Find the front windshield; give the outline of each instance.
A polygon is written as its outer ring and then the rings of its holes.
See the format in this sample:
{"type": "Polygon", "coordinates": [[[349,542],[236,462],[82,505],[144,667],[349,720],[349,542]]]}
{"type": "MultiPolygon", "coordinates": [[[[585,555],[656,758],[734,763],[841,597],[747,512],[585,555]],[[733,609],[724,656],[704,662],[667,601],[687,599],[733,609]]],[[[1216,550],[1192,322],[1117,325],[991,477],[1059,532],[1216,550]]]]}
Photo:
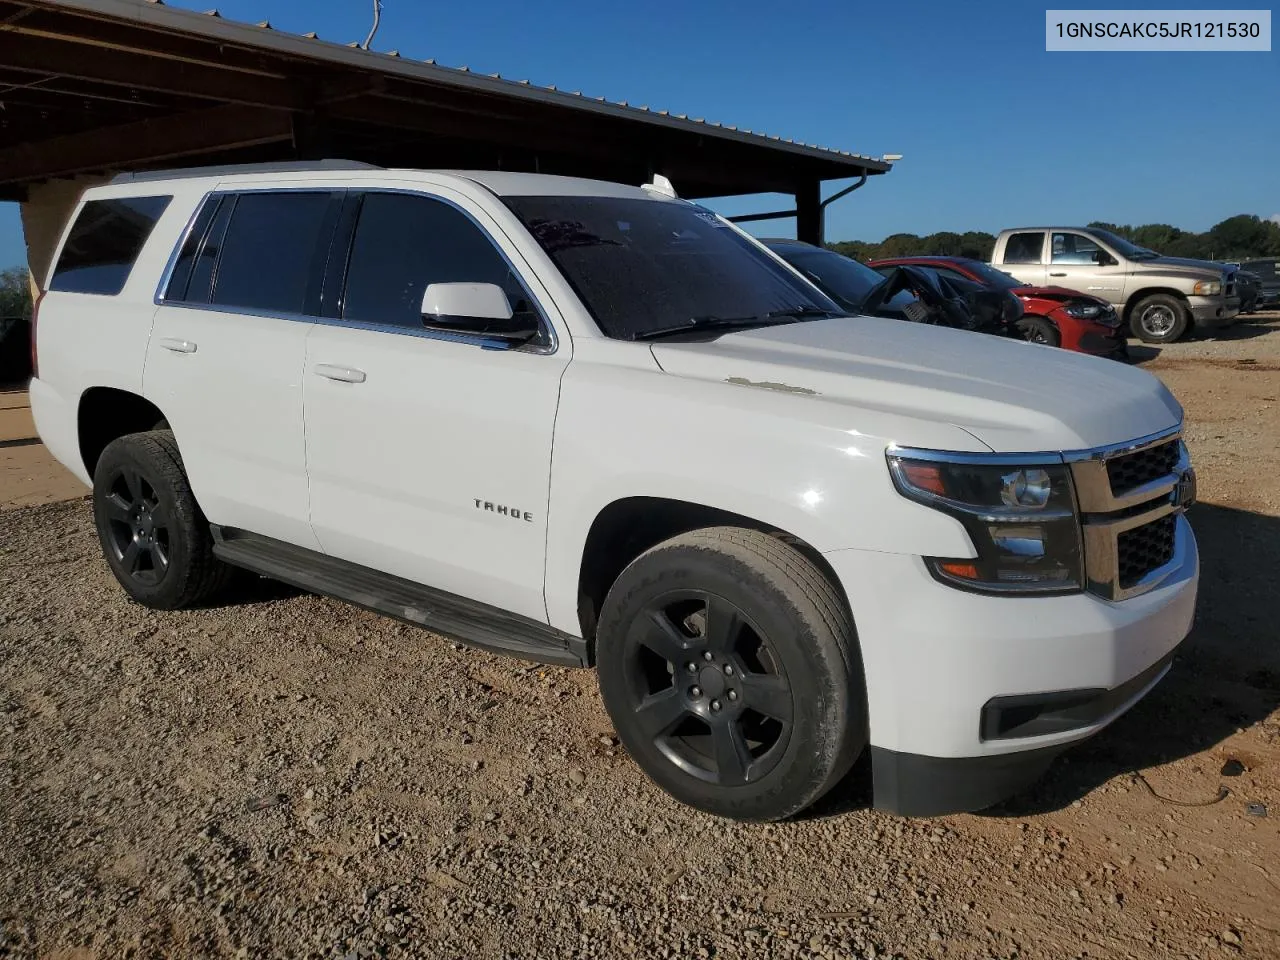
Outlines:
{"type": "Polygon", "coordinates": [[[503,198],[570,283],[607,337],[632,340],[686,325],[691,329],[719,322],[777,322],[777,315],[813,311],[816,316],[840,312],[838,307],[709,211],[690,203],[632,198],[577,196],[527,196],[503,198]]]}
{"type": "Polygon", "coordinates": [[[1107,244],[1127,259],[1148,259],[1159,256],[1157,252],[1136,245],[1109,231],[1090,227],[1086,232],[1107,244]]]}
{"type": "Polygon", "coordinates": [[[883,276],[860,262],[831,251],[803,246],[780,245],[774,249],[776,253],[811,279],[825,292],[847,308],[857,310],[871,291],[884,280],[883,276]]]}
{"type": "Polygon", "coordinates": [[[966,269],[976,275],[988,286],[1006,290],[1026,286],[1016,278],[985,263],[974,260],[963,260],[966,269]]]}

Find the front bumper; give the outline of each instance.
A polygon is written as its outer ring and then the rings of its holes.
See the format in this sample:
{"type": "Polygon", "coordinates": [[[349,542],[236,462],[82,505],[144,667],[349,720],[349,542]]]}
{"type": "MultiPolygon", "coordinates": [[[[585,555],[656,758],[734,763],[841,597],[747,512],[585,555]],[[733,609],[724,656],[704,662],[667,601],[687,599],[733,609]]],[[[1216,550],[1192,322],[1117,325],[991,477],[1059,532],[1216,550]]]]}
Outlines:
{"type": "Polygon", "coordinates": [[[1177,533],[1184,546],[1181,565],[1152,591],[1117,603],[1086,593],[1052,597],[994,597],[964,592],[936,582],[918,557],[847,550],[826,555],[848,594],[858,632],[866,680],[876,807],[906,814],[931,815],[977,809],[996,803],[1035,779],[1058,753],[1100,731],[1140,699],[1163,675],[1172,652],[1191,629],[1198,581],[1198,554],[1189,523],[1179,515],[1177,533]],[[1046,702],[1045,720],[995,736],[983,710],[993,703],[1027,696],[1046,702]]]}
{"type": "Polygon", "coordinates": [[[1214,329],[1231,325],[1240,311],[1240,299],[1236,297],[1205,297],[1189,296],[1188,300],[1193,320],[1197,327],[1203,329],[1214,329]]]}
{"type": "Polygon", "coordinates": [[[1128,362],[1129,358],[1127,339],[1119,328],[1090,324],[1081,331],[1076,343],[1076,349],[1080,352],[1095,356],[1128,362]]]}

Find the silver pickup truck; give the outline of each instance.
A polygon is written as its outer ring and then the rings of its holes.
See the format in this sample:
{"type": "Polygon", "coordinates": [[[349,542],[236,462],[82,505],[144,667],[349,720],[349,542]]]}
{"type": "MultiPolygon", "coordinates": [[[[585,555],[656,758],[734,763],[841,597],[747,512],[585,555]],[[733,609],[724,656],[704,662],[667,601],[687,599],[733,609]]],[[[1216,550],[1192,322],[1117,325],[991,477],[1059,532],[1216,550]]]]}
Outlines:
{"type": "Polygon", "coordinates": [[[1070,227],[1027,227],[1004,230],[997,236],[991,264],[1027,284],[1061,286],[1108,300],[1130,325],[1133,335],[1150,344],[1176,341],[1193,327],[1209,329],[1230,325],[1239,312],[1240,300],[1236,290],[1236,268],[1209,261],[1165,257],[1103,229],[1070,227]]]}

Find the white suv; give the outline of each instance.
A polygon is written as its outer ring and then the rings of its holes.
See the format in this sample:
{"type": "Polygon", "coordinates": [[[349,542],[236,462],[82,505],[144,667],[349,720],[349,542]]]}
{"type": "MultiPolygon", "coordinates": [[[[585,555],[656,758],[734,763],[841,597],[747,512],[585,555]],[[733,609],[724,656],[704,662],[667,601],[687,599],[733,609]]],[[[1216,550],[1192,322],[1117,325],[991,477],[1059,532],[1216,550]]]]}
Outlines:
{"type": "Polygon", "coordinates": [[[987,807],[1033,780],[1061,750],[1104,727],[1160,681],[1192,621],[1198,573],[1197,547],[1183,511],[1195,491],[1176,401],[1156,379],[1134,368],[1024,343],[885,319],[848,316],[773,254],[714,213],[655,189],[518,173],[397,171],[335,164],[130,176],[88,191],[66,231],[39,306],[33,408],[43,441],[92,491],[104,557],[130,597],[165,610],[203,602],[239,567],[341,598],[491,650],[598,669],[603,700],[628,751],[659,784],[682,801],[724,816],[772,820],[798,812],[835,784],[869,744],[876,806],[914,815],[987,807]]]}

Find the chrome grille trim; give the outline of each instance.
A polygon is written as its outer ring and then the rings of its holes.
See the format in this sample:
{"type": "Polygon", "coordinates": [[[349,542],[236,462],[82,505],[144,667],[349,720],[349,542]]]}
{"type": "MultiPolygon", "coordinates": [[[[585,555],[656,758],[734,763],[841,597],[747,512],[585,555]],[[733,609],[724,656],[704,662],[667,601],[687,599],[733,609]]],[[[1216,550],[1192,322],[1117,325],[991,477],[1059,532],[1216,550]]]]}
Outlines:
{"type": "Polygon", "coordinates": [[[1063,459],[1069,464],[1081,517],[1084,549],[1086,590],[1107,600],[1119,602],[1153,590],[1186,562],[1185,521],[1179,522],[1175,530],[1173,555],[1169,562],[1144,574],[1140,580],[1126,588],[1120,585],[1119,535],[1185,509],[1177,503],[1179,481],[1190,466],[1189,454],[1181,439],[1182,424],[1175,428],[1129,442],[1091,450],[1064,454],[1063,459]],[[1179,455],[1172,472],[1117,495],[1113,494],[1106,462],[1115,458],[1130,455],[1169,442],[1179,443],[1179,455]],[[1150,508],[1135,513],[1144,503],[1150,508]]]}
{"type": "Polygon", "coordinates": [[[1175,433],[1133,450],[1112,453],[1106,458],[1074,461],[1070,463],[1078,502],[1083,513],[1108,513],[1125,510],[1172,493],[1177,487],[1180,477],[1191,465],[1185,445],[1181,446],[1178,458],[1171,472],[1118,495],[1113,494],[1107,467],[1107,459],[1124,456],[1168,442],[1181,442],[1179,435],[1175,433]]]}

